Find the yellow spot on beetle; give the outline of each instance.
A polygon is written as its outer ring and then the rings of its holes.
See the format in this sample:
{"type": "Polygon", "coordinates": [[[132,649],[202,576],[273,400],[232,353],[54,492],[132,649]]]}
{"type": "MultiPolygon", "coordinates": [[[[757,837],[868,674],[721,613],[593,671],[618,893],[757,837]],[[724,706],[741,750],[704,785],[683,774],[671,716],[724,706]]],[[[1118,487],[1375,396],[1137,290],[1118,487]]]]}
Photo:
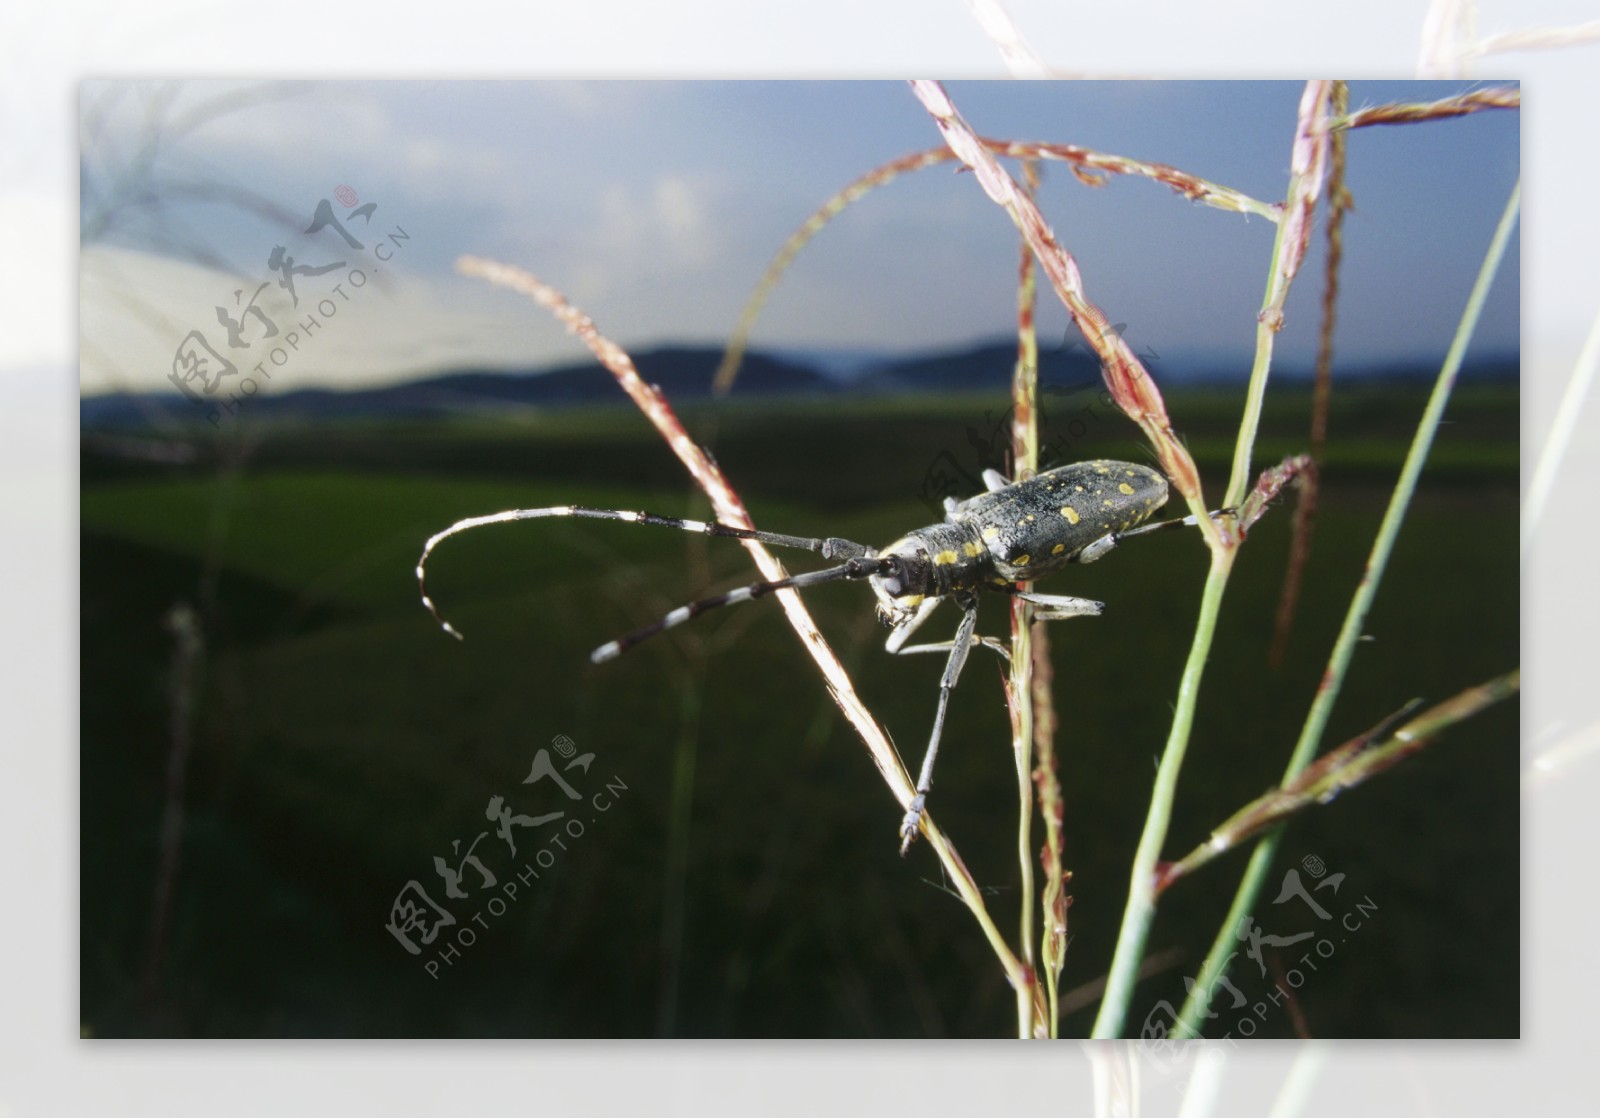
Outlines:
{"type": "Polygon", "coordinates": [[[1126,495],[1133,495],[1135,491],[1134,491],[1133,487],[1126,483],[1121,483],[1118,488],[1120,492],[1126,495]]]}
{"type": "Polygon", "coordinates": [[[993,541],[997,540],[1000,534],[999,529],[992,525],[984,528],[981,533],[982,538],[987,541],[993,541]]]}
{"type": "Polygon", "coordinates": [[[957,554],[952,550],[946,550],[938,553],[934,558],[936,564],[941,565],[948,565],[957,562],[957,554]]]}
{"type": "Polygon", "coordinates": [[[1053,555],[1058,555],[1065,551],[1067,545],[1059,543],[1053,547],[1052,552],[1053,555]]]}
{"type": "Polygon", "coordinates": [[[973,542],[968,541],[963,543],[963,551],[968,557],[975,558],[981,554],[982,550],[981,546],[973,542]]]}
{"type": "Polygon", "coordinates": [[[1068,520],[1071,524],[1075,525],[1079,523],[1080,517],[1076,510],[1070,506],[1063,506],[1060,511],[1062,516],[1068,520]]]}
{"type": "Polygon", "coordinates": [[[1031,554],[1024,554],[1015,558],[1012,562],[1014,566],[1021,567],[1028,565],[1031,561],[1031,554]]]}

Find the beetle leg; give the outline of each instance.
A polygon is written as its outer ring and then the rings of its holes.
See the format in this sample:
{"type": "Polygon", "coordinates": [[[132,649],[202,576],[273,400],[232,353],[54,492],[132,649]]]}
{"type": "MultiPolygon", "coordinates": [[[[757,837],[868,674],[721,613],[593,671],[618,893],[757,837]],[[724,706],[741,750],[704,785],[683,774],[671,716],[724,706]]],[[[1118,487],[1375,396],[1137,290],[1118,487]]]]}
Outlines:
{"type": "Polygon", "coordinates": [[[1095,540],[1080,550],[1073,558],[1077,563],[1091,563],[1101,558],[1115,548],[1121,539],[1120,534],[1110,533],[1095,540]]]}
{"type": "Polygon", "coordinates": [[[968,597],[962,602],[965,612],[953,642],[941,681],[940,694],[935,720],[918,778],[915,795],[909,804],[901,826],[902,853],[903,855],[917,831],[931,783],[932,771],[939,745],[950,694],[958,679],[973,643],[977,618],[977,601],[968,597]]]}
{"type": "MultiPolygon", "coordinates": [[[[899,655],[936,652],[948,652],[954,645],[954,640],[906,647],[897,650],[899,655]]],[[[991,649],[1009,663],[1010,647],[1000,639],[978,635],[974,639],[974,643],[991,649]]]]}
{"type": "MultiPolygon", "coordinates": [[[[1112,533],[1091,542],[1074,557],[1078,563],[1089,563],[1101,558],[1124,540],[1154,532],[1177,528],[1196,526],[1199,518],[1192,514],[1187,516],[1149,524],[1118,533],[1112,533]]],[[[1222,509],[1209,513],[1212,519],[1236,513],[1235,509],[1222,509]]]]}
{"type": "Polygon", "coordinates": [[[914,613],[894,627],[885,643],[885,650],[892,654],[900,653],[904,644],[910,637],[925,621],[942,599],[928,596],[916,607],[914,613]]]}
{"type": "Polygon", "coordinates": [[[987,468],[982,471],[981,476],[988,492],[996,492],[1009,487],[1012,483],[997,471],[987,468]]]}
{"type": "MultiPolygon", "coordinates": [[[[946,521],[953,521],[960,512],[984,495],[974,495],[976,496],[958,500],[949,496],[944,499],[943,504],[946,521]]],[[[987,493],[993,493],[1010,487],[1012,483],[995,470],[987,468],[982,471],[982,477],[987,493]]]]}
{"type": "Polygon", "coordinates": [[[1034,616],[1037,620],[1050,621],[1077,616],[1093,616],[1101,614],[1105,604],[1098,601],[1059,595],[1048,595],[1018,591],[1015,596],[1039,607],[1034,616]]]}

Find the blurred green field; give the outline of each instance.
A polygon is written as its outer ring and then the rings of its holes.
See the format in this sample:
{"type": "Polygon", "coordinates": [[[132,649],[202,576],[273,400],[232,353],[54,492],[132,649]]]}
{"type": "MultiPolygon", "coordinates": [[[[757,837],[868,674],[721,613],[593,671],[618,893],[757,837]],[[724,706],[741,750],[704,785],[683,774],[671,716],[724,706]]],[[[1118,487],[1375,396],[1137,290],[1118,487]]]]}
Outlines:
{"type": "MultiPolygon", "coordinates": [[[[97,1036],[1007,1036],[1012,998],[976,926],[940,885],[933,856],[896,854],[898,810],[776,608],[763,603],[712,614],[600,667],[588,650],[684,602],[750,579],[752,566],[738,545],[621,524],[556,520],[488,528],[444,544],[430,570],[430,589],[467,640],[442,635],[418,603],[413,570],[422,540],[456,518],[512,506],[585,504],[704,516],[674,459],[636,413],[620,408],[468,422],[253,428],[250,449],[218,444],[190,468],[135,465],[84,442],[82,505],[82,1019],[97,1036]],[[497,794],[525,813],[549,812],[551,787],[522,785],[535,752],[562,734],[596,755],[581,790],[627,786],[504,911],[470,925],[475,899],[449,903],[476,939],[434,977],[385,930],[395,896],[414,878],[445,901],[432,860],[488,829],[477,851],[502,885],[523,865],[500,845],[484,807],[497,794]],[[208,619],[175,907],[159,983],[145,975],[170,730],[172,639],[161,618],[177,601],[200,603],[208,619]]],[[[1517,707],[1511,702],[1465,726],[1408,764],[1293,825],[1282,847],[1280,872],[1311,854],[1345,876],[1335,915],[1366,897],[1377,909],[1294,994],[1313,1034],[1325,1037],[1513,1037],[1519,1033],[1517,707]]],[[[1291,518],[1288,502],[1259,525],[1239,560],[1211,661],[1167,854],[1176,858],[1280,773],[1356,581],[1424,398],[1417,389],[1364,387],[1337,395],[1312,562],[1287,663],[1266,667],[1291,518]]],[[[1136,543],[1042,588],[1104,599],[1107,614],[1053,627],[1073,935],[1063,990],[1103,976],[1206,565],[1197,536],[1174,534],[1136,543]]],[[[1330,729],[1329,745],[1366,728],[1414,697],[1437,701],[1517,665],[1519,656],[1516,387],[1467,387],[1455,400],[1330,729]]],[[[684,410],[765,528],[882,543],[931,519],[927,475],[943,451],[970,473],[1005,401],[889,399],[854,404],[744,403],[684,410]]],[[[1014,784],[998,657],[975,653],[952,703],[933,802],[1002,923],[1015,931],[1014,784]]],[[[939,658],[886,656],[865,589],[840,584],[806,598],[869,706],[915,764],[934,710],[939,658]]],[[[1172,962],[1140,987],[1132,1028],[1162,999],[1176,1003],[1225,909],[1244,859],[1230,857],[1165,898],[1150,945],[1172,962]]],[[[1197,389],[1168,400],[1212,488],[1224,478],[1239,394],[1197,389]]],[[[1125,420],[1066,401],[1045,431],[1071,454],[1149,460],[1125,420]]],[[[1310,394],[1291,388],[1270,399],[1257,467],[1302,447],[1310,394]]],[[[1316,923],[1266,898],[1256,918],[1286,934],[1316,923]]],[[[1253,1003],[1273,988],[1241,954],[1233,977],[1253,1003]]],[[[1293,1036],[1278,1007],[1254,1025],[1259,1036],[1293,1036]]],[[[1093,1000],[1062,1023],[1064,1036],[1088,1031],[1093,1000]]],[[[1004,633],[1004,606],[993,603],[979,628],[1004,633]]]]}

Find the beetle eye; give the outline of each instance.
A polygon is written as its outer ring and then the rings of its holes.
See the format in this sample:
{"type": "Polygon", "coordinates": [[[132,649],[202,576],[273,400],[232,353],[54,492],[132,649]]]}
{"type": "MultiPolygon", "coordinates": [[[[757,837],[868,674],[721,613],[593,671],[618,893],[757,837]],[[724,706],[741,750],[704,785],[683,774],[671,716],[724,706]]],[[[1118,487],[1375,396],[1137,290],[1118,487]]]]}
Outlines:
{"type": "Polygon", "coordinates": [[[888,561],[886,569],[881,578],[883,589],[891,597],[899,597],[905,594],[907,581],[905,564],[902,558],[898,556],[886,557],[888,561]]]}

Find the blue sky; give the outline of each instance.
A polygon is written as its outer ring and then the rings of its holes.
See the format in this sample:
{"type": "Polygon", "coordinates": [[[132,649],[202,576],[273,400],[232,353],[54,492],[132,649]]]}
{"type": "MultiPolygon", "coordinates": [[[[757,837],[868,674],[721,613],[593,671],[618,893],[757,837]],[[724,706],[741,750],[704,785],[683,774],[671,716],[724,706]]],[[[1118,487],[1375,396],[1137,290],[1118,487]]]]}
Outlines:
{"type": "MultiPolygon", "coordinates": [[[[406,231],[388,264],[277,372],[274,388],[377,383],[465,365],[532,366],[580,359],[580,346],[519,298],[454,275],[452,261],[469,252],[523,265],[564,290],[624,346],[723,342],[768,259],[811,211],[852,178],[893,158],[940,143],[932,123],[903,82],[575,83],[513,82],[135,83],[87,81],[79,91],[82,150],[82,388],[163,389],[175,346],[191,328],[217,330],[214,308],[272,278],[266,258],[281,243],[307,265],[338,258],[328,234],[302,236],[317,203],[343,184],[376,206],[369,229],[406,231]],[[238,204],[243,189],[279,216],[270,220],[238,204]]],[[[1017,240],[1008,220],[968,176],[943,166],[904,177],[848,209],[799,256],[755,328],[755,346],[927,351],[1003,336],[1011,329],[1017,240]]],[[[1441,358],[1519,164],[1519,114],[1498,111],[1443,123],[1358,130],[1350,136],[1350,181],[1357,207],[1348,220],[1338,354],[1350,362],[1441,358]]],[[[1207,355],[1246,364],[1274,232],[1270,223],[1194,204],[1149,181],[1124,177],[1090,190],[1059,165],[1048,168],[1040,202],[1062,241],[1079,258],[1088,291],[1136,345],[1167,355],[1207,355]]],[[[953,83],[948,88],[965,117],[984,135],[1065,142],[1172,165],[1269,201],[1283,196],[1299,82],[953,83]]],[[[1315,340],[1320,251],[1297,286],[1279,348],[1285,363],[1307,363],[1315,340]]],[[[1479,353],[1517,348],[1519,274],[1513,254],[1479,332],[1479,353]]],[[[1443,97],[1470,87],[1461,82],[1353,82],[1352,105],[1443,97]]],[[[1067,317],[1048,292],[1041,299],[1041,332],[1060,338],[1067,317]]],[[[299,312],[273,287],[260,304],[286,325],[299,312]]],[[[325,295],[332,279],[306,277],[301,292],[325,295]]]]}

